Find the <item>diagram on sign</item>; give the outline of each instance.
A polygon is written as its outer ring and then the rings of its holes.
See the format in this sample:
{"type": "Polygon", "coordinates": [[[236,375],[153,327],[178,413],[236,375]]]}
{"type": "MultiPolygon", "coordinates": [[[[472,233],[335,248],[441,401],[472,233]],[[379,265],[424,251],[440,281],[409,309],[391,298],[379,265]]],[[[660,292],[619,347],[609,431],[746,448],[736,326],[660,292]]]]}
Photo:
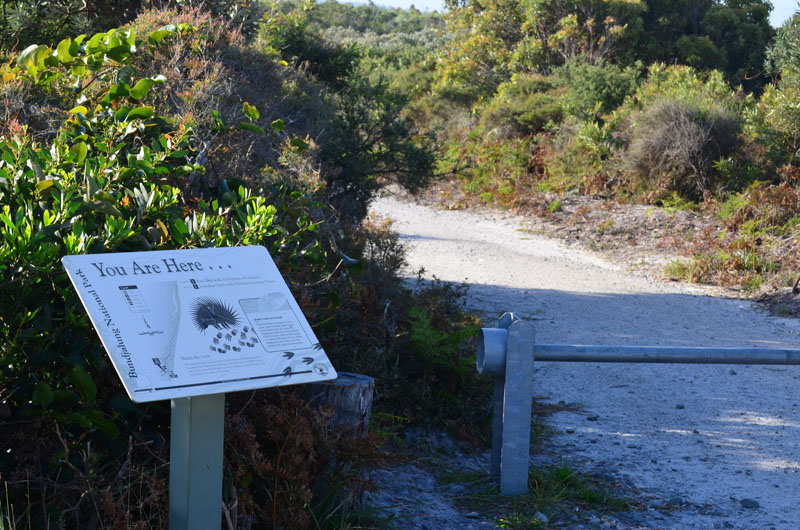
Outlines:
{"type": "Polygon", "coordinates": [[[324,365],[316,366],[314,351],[322,350],[318,343],[312,342],[285,295],[280,291],[267,292],[257,297],[237,297],[243,294],[251,294],[263,285],[220,285],[200,279],[192,278],[183,282],[157,282],[140,285],[129,285],[120,290],[130,310],[140,316],[141,324],[138,333],[147,352],[154,352],[150,359],[158,377],[179,384],[180,380],[211,375],[223,375],[242,368],[252,369],[256,366],[268,366],[282,376],[311,371],[323,376],[328,368],[324,365]]]}

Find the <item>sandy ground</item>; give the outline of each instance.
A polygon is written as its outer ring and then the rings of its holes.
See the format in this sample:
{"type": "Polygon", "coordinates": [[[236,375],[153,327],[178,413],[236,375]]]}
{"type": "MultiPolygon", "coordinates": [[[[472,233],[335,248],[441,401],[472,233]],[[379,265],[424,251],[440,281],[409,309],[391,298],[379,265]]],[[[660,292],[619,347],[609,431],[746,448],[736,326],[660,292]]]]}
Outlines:
{"type": "MultiPolygon", "coordinates": [[[[556,455],[581,470],[620,478],[639,490],[654,508],[671,499],[670,516],[651,510],[653,517],[628,526],[618,521],[605,527],[692,529],[728,528],[745,529],[800,529],[800,503],[796,502],[800,474],[800,367],[541,363],[535,367],[535,394],[556,402],[583,405],[580,412],[558,412],[547,420],[557,433],[551,441],[556,455]]],[[[488,323],[507,310],[536,321],[537,343],[790,347],[800,349],[800,326],[797,321],[768,316],[751,302],[710,296],[702,289],[633,274],[588,253],[531,234],[525,220],[500,213],[477,213],[433,209],[386,196],[373,202],[374,215],[394,219],[394,228],[408,245],[410,270],[424,267],[428,276],[469,285],[468,305],[482,313],[488,323]]]]}

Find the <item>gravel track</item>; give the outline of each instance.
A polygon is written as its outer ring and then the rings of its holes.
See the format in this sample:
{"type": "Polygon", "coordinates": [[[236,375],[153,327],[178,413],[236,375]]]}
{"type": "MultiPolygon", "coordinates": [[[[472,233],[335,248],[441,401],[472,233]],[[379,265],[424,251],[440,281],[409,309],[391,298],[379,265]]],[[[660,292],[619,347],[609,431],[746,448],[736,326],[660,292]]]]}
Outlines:
{"type": "MultiPolygon", "coordinates": [[[[537,362],[534,393],[555,402],[582,405],[580,412],[558,412],[547,419],[556,433],[550,443],[555,452],[581,471],[607,474],[636,488],[651,507],[637,523],[604,522],[607,528],[723,529],[800,529],[800,505],[797,501],[800,470],[800,367],[602,364],[537,362]],[[672,500],[668,515],[655,510],[672,500]]],[[[716,346],[800,347],[800,326],[797,321],[769,316],[751,302],[710,296],[705,289],[633,275],[593,254],[566,248],[558,242],[531,235],[524,220],[502,213],[437,210],[384,195],[371,205],[376,216],[390,218],[408,248],[409,272],[424,266],[427,276],[469,285],[468,306],[481,312],[488,323],[507,310],[536,321],[537,341],[549,343],[716,346]]]]}

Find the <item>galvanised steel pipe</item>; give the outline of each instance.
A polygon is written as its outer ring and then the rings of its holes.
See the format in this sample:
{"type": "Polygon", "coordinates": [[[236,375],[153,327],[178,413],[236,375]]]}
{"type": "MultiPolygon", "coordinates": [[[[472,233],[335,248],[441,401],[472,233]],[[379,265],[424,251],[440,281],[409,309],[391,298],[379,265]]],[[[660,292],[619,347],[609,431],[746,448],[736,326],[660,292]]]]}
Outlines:
{"type": "Polygon", "coordinates": [[[744,348],[688,347],[654,346],[585,345],[555,344],[538,344],[534,346],[534,361],[622,363],[664,363],[687,364],[741,364],[764,365],[800,365],[800,350],[792,349],[744,348]]]}

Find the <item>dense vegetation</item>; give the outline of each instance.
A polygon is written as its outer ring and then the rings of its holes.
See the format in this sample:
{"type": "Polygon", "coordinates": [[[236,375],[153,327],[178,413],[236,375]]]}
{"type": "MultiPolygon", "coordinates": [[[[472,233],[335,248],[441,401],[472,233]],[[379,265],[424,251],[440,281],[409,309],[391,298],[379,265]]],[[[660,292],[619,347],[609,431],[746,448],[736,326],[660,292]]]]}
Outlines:
{"type": "MultiPolygon", "coordinates": [[[[270,250],[337,369],[367,373],[377,379],[376,427],[389,430],[406,421],[476,423],[486,409],[460,342],[475,329],[458,309],[458,291],[436,284],[405,288],[398,273],[403,262],[400,245],[386,226],[362,223],[369,200],[382,182],[393,180],[411,189],[425,184],[434,159],[425,137],[415,138],[402,114],[404,96],[360,71],[361,50],[322,39],[310,26],[311,5],[284,15],[266,8],[247,34],[227,17],[189,8],[141,11],[126,27],[24,44],[0,70],[0,286],[0,402],[0,475],[3,484],[2,527],[166,527],[169,405],[160,402],[143,407],[128,400],[59,262],[67,254],[261,244],[270,250]]],[[[308,408],[302,389],[230,394],[226,414],[225,487],[226,516],[239,528],[329,526],[347,521],[347,486],[364,460],[375,454],[373,437],[357,444],[329,428],[330,410],[308,408]]],[[[46,24],[17,35],[46,40],[56,34],[46,24]]]]}
{"type": "MultiPolygon", "coordinates": [[[[462,340],[473,333],[475,322],[458,309],[459,290],[433,282],[410,289],[401,281],[402,249],[389,227],[366,219],[369,202],[381,186],[393,181],[414,192],[436,179],[480,201],[553,215],[563,195],[587,194],[608,200],[687,208],[718,218],[721,230],[698,237],[693,255],[670,266],[673,274],[692,280],[736,284],[755,290],[765,281],[788,281],[800,262],[795,236],[800,222],[800,16],[774,31],[767,22],[771,6],[767,0],[452,0],[444,15],[306,0],[251,4],[217,0],[204,3],[205,12],[182,4],[125,2],[0,0],[0,247],[0,479],[8,492],[0,506],[0,522],[16,521],[17,527],[165,527],[168,411],[164,405],[136,406],[126,397],[59,263],[65,254],[256,244],[268,247],[338,370],[369,373],[377,379],[376,428],[388,433],[400,423],[433,421],[474,438],[487,416],[488,393],[475,376],[462,340]]],[[[345,493],[356,463],[375,456],[374,437],[354,446],[327,427],[329,411],[308,408],[301,391],[281,390],[229,396],[226,422],[225,512],[235,527],[347,526],[345,493]]]]}
{"type": "Polygon", "coordinates": [[[440,142],[437,169],[461,189],[485,202],[530,209],[551,216],[560,210],[559,196],[582,194],[623,202],[639,202],[691,209],[717,219],[719,238],[704,234],[692,243],[691,255],[672,264],[668,274],[689,280],[734,285],[756,293],[766,283],[776,286],[790,284],[800,260],[794,237],[798,223],[797,198],[798,132],[796,128],[798,17],[774,31],[767,22],[772,4],[762,0],[614,0],[610,1],[504,0],[493,2],[451,2],[446,16],[449,44],[408,70],[427,72],[425,91],[417,89],[408,115],[421,130],[435,133],[440,142]]]}

